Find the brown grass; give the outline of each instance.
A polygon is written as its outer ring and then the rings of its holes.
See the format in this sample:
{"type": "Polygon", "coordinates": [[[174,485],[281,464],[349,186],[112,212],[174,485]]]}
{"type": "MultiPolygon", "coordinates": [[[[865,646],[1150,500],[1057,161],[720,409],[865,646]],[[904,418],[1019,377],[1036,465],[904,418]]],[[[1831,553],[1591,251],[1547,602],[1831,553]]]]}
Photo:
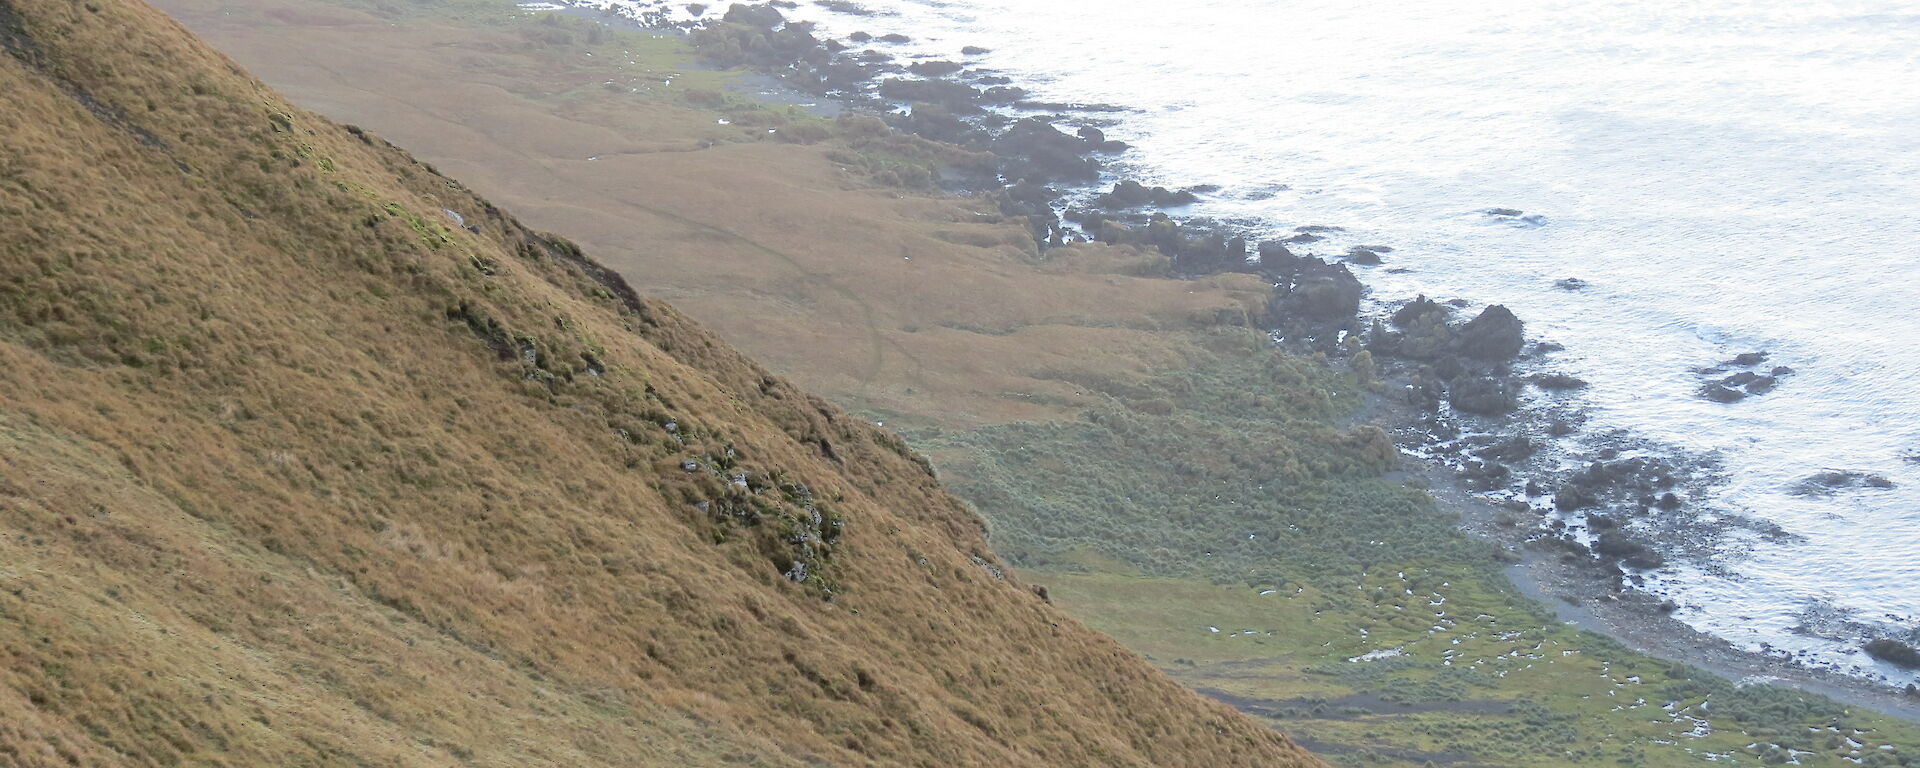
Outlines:
{"type": "MultiPolygon", "coordinates": [[[[0,765],[1313,765],[1278,734],[1197,697],[996,573],[976,519],[938,486],[900,442],[777,379],[665,305],[653,303],[377,137],[350,132],[296,108],[148,7],[132,0],[0,0],[0,148],[0,537],[0,765]],[[767,513],[757,528],[696,510],[693,500],[732,500],[767,513]],[[818,536],[802,512],[808,503],[845,520],[844,536],[818,536]],[[796,585],[781,576],[800,538],[817,577],[796,585]],[[809,492],[737,491],[732,471],[809,492]]],[[[721,256],[726,238],[691,226],[635,244],[628,256],[684,264],[721,256]]],[[[665,162],[624,172],[681,191],[685,217],[713,202],[665,162]]],[[[803,207],[768,213],[768,228],[811,227],[803,207]]],[[[823,287],[858,279],[845,263],[824,273],[823,287]]]]}
{"type": "Polygon", "coordinates": [[[670,75],[699,76],[643,56],[636,65],[616,64],[622,49],[526,45],[515,25],[434,15],[318,25],[263,16],[260,7],[323,14],[350,0],[262,0],[234,6],[217,0],[164,0],[162,6],[298,100],[339,119],[373,127],[509,207],[539,228],[569,233],[615,269],[666,299],[773,369],[844,405],[901,419],[961,426],[1070,416],[1097,400],[1072,380],[1137,376],[1186,364],[1186,330],[1239,321],[1263,307],[1269,288],[1250,276],[1226,276],[1202,283],[1160,279],[1167,266],[1159,255],[1094,245],[1038,261],[1019,225],[1001,221],[987,202],[928,197],[882,186],[843,162],[844,140],[801,147],[765,139],[764,129],[717,125],[716,112],[671,98],[656,84],[670,75]],[[651,90],[633,93],[584,86],[610,80],[651,90]]]}

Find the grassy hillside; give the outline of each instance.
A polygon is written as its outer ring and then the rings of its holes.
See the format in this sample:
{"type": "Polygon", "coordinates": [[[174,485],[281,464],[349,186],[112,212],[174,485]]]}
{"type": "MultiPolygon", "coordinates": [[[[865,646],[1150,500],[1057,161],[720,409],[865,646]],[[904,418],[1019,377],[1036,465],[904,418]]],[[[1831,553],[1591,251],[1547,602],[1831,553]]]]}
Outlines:
{"type": "Polygon", "coordinates": [[[367,132],[332,124],[295,107],[145,5],[124,0],[0,0],[0,446],[0,763],[27,765],[1315,765],[1275,732],[1194,694],[1049,606],[986,551],[979,522],[898,439],[790,386],[626,282],[367,132]]]}
{"type": "Polygon", "coordinates": [[[1274,352],[1240,322],[1266,289],[1232,277],[1203,281],[1167,280],[1164,260],[1129,249],[1091,246],[1030,253],[990,206],[909,187],[893,165],[929,162],[845,123],[813,120],[726,89],[740,74],[697,67],[678,40],[598,29],[585,20],[521,11],[491,0],[163,0],[163,6],[305,104],[381,129],[541,226],[575,234],[612,265],[807,388],[903,432],[992,523],[991,545],[1067,609],[1189,683],[1281,727],[1338,763],[1392,765],[1741,765],[1796,760],[1802,765],[1911,764],[1920,753],[1915,727],[1776,686],[1734,684],[1563,626],[1507,586],[1491,546],[1460,534],[1454,517],[1393,475],[1369,430],[1352,428],[1366,392],[1342,366],[1274,352]]]}

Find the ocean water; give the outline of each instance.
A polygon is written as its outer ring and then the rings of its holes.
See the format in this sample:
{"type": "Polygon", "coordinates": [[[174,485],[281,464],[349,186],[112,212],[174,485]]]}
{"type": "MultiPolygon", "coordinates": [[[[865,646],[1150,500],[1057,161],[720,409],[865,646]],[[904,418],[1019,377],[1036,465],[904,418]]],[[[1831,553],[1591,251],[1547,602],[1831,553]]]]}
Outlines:
{"type": "Polygon", "coordinates": [[[962,45],[992,49],[964,60],[1009,76],[1039,99],[1124,105],[1106,133],[1135,145],[1118,170],[1149,184],[1221,186],[1193,211],[1281,234],[1315,223],[1347,230],[1303,250],[1329,256],[1356,244],[1392,246],[1382,267],[1357,267],[1378,301],[1418,294],[1507,305],[1527,321],[1530,335],[1566,345],[1552,366],[1586,379],[1591,428],[1612,428],[1719,460],[1725,480],[1693,509],[1772,522],[1786,537],[1734,536],[1709,562],[1665,570],[1646,587],[1682,603],[1681,620],[1749,648],[1769,647],[1901,686],[1917,677],[1858,651],[1860,632],[1920,633],[1920,462],[1920,361],[1920,6],[1898,0],[1816,2],[1463,0],[1446,3],[1357,3],[1328,0],[860,0],[873,15],[846,15],[806,2],[788,15],[818,21],[824,34],[904,32],[912,43],[879,47],[897,55],[958,59],[962,45]],[[1729,405],[1701,399],[1698,369],[1758,349],[1795,371],[1772,393],[1729,405]],[[1802,479],[1828,469],[1883,475],[1894,487],[1795,493],[1802,479]],[[1793,627],[1838,615],[1851,625],[1808,634],[1793,627]],[[1489,216],[1491,207],[1521,209],[1526,218],[1489,216]],[[1555,287],[1565,277],[1586,281],[1579,291],[1555,287]]]}

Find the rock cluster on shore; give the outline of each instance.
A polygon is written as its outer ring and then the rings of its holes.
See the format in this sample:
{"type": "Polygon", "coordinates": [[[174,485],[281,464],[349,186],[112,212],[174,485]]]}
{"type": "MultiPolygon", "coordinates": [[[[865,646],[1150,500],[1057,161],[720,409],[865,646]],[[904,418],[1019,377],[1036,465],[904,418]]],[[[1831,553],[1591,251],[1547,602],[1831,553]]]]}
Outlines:
{"type": "Polygon", "coordinates": [[[1753,369],[1767,361],[1770,356],[1768,352],[1752,352],[1740,354],[1729,360],[1714,366],[1699,369],[1695,372],[1705,379],[1700,389],[1701,396],[1712,401],[1723,403],[1737,402],[1748,397],[1770,393],[1778,386],[1782,377],[1793,374],[1795,370],[1786,366],[1773,366],[1764,373],[1754,370],[1734,370],[1741,368],[1753,369]]]}
{"type": "MultiPolygon", "coordinates": [[[[1041,250],[1080,239],[1151,248],[1163,253],[1174,276],[1198,277],[1226,272],[1254,273],[1275,287],[1260,321],[1287,343],[1364,363],[1369,382],[1377,376],[1403,382],[1397,394],[1452,445],[1453,459],[1470,486],[1482,490],[1513,489],[1553,501],[1541,510],[1584,516],[1596,538],[1581,544],[1561,521],[1543,515],[1534,526],[1536,539],[1594,564],[1620,586],[1628,569],[1660,568],[1664,558],[1634,532],[1638,516],[1682,507],[1675,468],[1658,459],[1599,457],[1577,472],[1520,477],[1539,446],[1511,422],[1529,384],[1546,394],[1581,389],[1587,382],[1559,372],[1517,373],[1515,363],[1559,348],[1546,342],[1528,348],[1523,321],[1504,306],[1494,304],[1465,317],[1462,302],[1439,302],[1422,296],[1378,320],[1360,316],[1365,288],[1352,269],[1380,265],[1391,247],[1350,246],[1338,261],[1294,252],[1290,247],[1322,241],[1340,228],[1313,224],[1256,244],[1242,229],[1201,218],[1178,219],[1168,212],[1200,201],[1196,190],[1175,190],[1121,178],[1104,191],[1091,188],[1103,178],[1108,155],[1128,149],[1083,114],[1110,108],[1038,103],[1003,77],[974,68],[963,59],[985,51],[969,48],[960,59],[925,59],[903,63],[874,45],[888,37],[858,34],[845,43],[819,39],[805,22],[789,22],[775,7],[735,5],[692,37],[697,50],[722,64],[748,64],[779,77],[794,89],[869,106],[897,130],[978,151],[991,167],[955,170],[939,183],[992,196],[1002,215],[1024,220],[1041,250]],[[1459,439],[1458,418],[1482,420],[1510,434],[1482,439],[1459,439]]],[[[1789,369],[1734,371],[1764,362],[1765,354],[1729,360],[1701,390],[1708,398],[1730,401],[1768,392],[1789,369]]],[[[1483,212],[1493,221],[1524,227],[1543,226],[1543,217],[1495,207],[1483,212]]],[[[1552,418],[1537,427],[1541,438],[1563,437],[1576,429],[1568,418],[1552,418]]],[[[1567,278],[1560,287],[1577,291],[1586,283],[1567,278]]]]}
{"type": "MultiPolygon", "coordinates": [[[[933,59],[904,62],[872,44],[907,41],[903,35],[855,33],[845,42],[817,37],[812,23],[788,20],[776,4],[732,4],[720,19],[703,21],[689,36],[698,53],[720,65],[753,67],[804,93],[831,97],[871,109],[900,131],[976,151],[992,159],[989,168],[949,168],[940,185],[996,195],[1004,215],[1026,218],[1038,246],[1045,249],[1078,237],[1155,247],[1174,260],[1174,272],[1190,276],[1245,268],[1248,246],[1241,234],[1208,222],[1178,222],[1160,210],[1188,205],[1199,199],[1194,190],[1171,190],[1124,179],[1091,202],[1092,210],[1070,210],[1060,216],[1064,193],[1053,185],[1084,186],[1098,182],[1105,167],[1102,157],[1129,149],[1126,143],[1108,138],[1099,126],[1064,114],[1114,111],[1111,106],[1038,103],[1004,77],[971,67],[964,61],[933,59]]],[[[1344,295],[1347,280],[1322,270],[1295,292],[1311,295],[1304,303],[1323,316],[1347,303],[1334,294],[1328,303],[1318,298],[1330,291],[1344,295]]],[[[1349,255],[1354,264],[1376,264],[1383,249],[1349,255]]],[[[960,52],[969,58],[988,51],[971,45],[960,52]]]]}

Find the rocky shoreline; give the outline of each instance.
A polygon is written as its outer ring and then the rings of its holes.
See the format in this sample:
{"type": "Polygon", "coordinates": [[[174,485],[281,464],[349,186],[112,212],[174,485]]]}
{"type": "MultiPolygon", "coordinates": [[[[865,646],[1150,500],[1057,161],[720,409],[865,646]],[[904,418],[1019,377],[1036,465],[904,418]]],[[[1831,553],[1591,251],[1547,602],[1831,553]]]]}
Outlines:
{"type": "MultiPolygon", "coordinates": [[[[1253,242],[1247,229],[1189,214],[1210,188],[1172,190],[1112,176],[1108,167],[1128,146],[1105,136],[1118,106],[1042,103],[1005,77],[969,63],[984,49],[969,48],[952,58],[898,58],[886,49],[909,40],[897,31],[824,40],[813,23],[786,18],[794,3],[712,7],[629,4],[622,16],[652,28],[681,30],[699,53],[717,65],[752,67],[796,92],[879,116],[898,131],[971,150],[972,162],[950,164],[925,183],[950,191],[990,196],[1004,216],[1025,222],[1039,250],[1085,240],[1156,248],[1168,258],[1173,276],[1192,278],[1232,271],[1254,274],[1275,287],[1265,314],[1255,319],[1285,347],[1342,361],[1377,386],[1375,416],[1420,463],[1440,502],[1460,511],[1466,528],[1503,544],[1516,560],[1509,572],[1522,589],[1574,622],[1660,656],[1702,666],[1734,678],[1766,677],[1911,719],[1920,719],[1920,693],[1904,695],[1860,678],[1734,647],[1671,616],[1678,606],[1637,588],[1672,558],[1701,564],[1731,530],[1767,537],[1785,535],[1761,522],[1725,517],[1703,524],[1692,507],[1718,479],[1714,462],[1618,435],[1588,435],[1577,392],[1586,382],[1550,367],[1557,344],[1529,341],[1523,321],[1500,304],[1469,312],[1469,302],[1417,299],[1398,306],[1372,306],[1355,268],[1382,265],[1390,246],[1353,246],[1337,259],[1298,254],[1292,250],[1327,238],[1335,228],[1305,224],[1284,238],[1253,242]]],[[[1701,397],[1725,403],[1769,393],[1794,373],[1755,351],[1698,370],[1701,397]]],[[[1485,215],[1530,226],[1540,223],[1517,209],[1487,209],[1485,215]]],[[[1810,477],[1809,483],[1871,483],[1872,477],[1810,477]]],[[[859,6],[842,3],[834,12],[862,16],[859,6]]],[[[1569,278],[1560,287],[1579,291],[1585,284],[1569,278]]],[[[1904,639],[1876,638],[1908,649],[1904,639]]]]}
{"type": "MultiPolygon", "coordinates": [[[[1574,556],[1511,523],[1512,510],[1491,501],[1472,487],[1470,478],[1453,467],[1433,459],[1415,459],[1415,474],[1443,508],[1458,513],[1466,530],[1500,545],[1507,558],[1505,573],[1521,593],[1545,606],[1559,621],[1614,638],[1645,654],[1698,667],[1739,683],[1760,682],[1789,686],[1920,723],[1920,698],[1835,671],[1812,668],[1786,655],[1771,655],[1740,649],[1722,638],[1696,630],[1673,616],[1672,604],[1647,592],[1619,587],[1618,571],[1590,558],[1574,556]]],[[[1369,417],[1399,436],[1420,431],[1424,416],[1382,396],[1369,407],[1369,417]]]]}

